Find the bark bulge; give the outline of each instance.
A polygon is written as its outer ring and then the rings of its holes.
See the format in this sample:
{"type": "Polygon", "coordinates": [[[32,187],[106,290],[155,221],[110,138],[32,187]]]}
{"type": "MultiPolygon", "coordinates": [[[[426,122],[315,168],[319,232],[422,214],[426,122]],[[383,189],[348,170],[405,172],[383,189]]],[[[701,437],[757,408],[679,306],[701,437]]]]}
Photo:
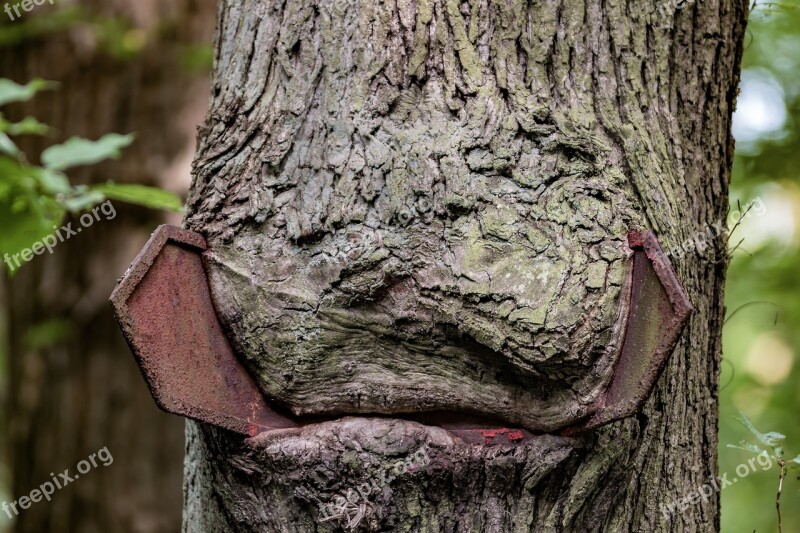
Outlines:
{"type": "MultiPolygon", "coordinates": [[[[538,2],[423,0],[392,3],[254,0],[245,3],[223,0],[220,9],[214,94],[195,162],[187,225],[206,234],[213,248],[207,263],[218,313],[266,395],[297,413],[392,414],[441,409],[493,416],[548,432],[574,420],[607,382],[623,314],[627,230],[651,229],[668,252],[725,216],[732,149],[730,126],[747,6],[743,0],[709,0],[664,10],[652,2],[580,1],[538,2]]],[[[315,518],[314,506],[365,481],[360,465],[385,464],[399,432],[443,459],[390,488],[402,496],[365,509],[358,527],[398,531],[704,531],[718,529],[718,496],[678,514],[662,512],[662,506],[687,494],[716,472],[716,399],[725,245],[720,239],[706,254],[685,254],[673,265],[697,310],[642,414],[594,432],[578,443],[543,434],[537,441],[511,448],[474,447],[453,441],[442,447],[438,429],[398,420],[350,418],[241,443],[190,423],[185,530],[333,531],[348,524],[315,518]],[[543,473],[527,492],[525,471],[543,473]],[[469,483],[463,469],[484,473],[469,483]],[[559,450],[546,461],[535,450],[559,450]]]]}

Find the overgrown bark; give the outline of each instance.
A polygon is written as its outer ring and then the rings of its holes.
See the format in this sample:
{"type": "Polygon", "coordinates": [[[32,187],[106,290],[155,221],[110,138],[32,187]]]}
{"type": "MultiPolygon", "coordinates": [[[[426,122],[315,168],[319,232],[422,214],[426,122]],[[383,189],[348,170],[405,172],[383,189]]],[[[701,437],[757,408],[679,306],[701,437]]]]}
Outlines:
{"type": "MultiPolygon", "coordinates": [[[[90,472],[54,495],[51,502],[37,503],[16,518],[15,532],[172,532],[181,526],[180,464],[183,450],[182,423],[158,411],[141,380],[140,374],[114,321],[107,300],[118,277],[164,215],[114,202],[117,217],[101,221],[58,247],[52,255],[37,257],[8,282],[8,299],[2,301],[10,320],[8,415],[13,500],[29,493],[68,467],[74,475],[76,464],[105,445],[114,459],[113,464],[90,472]],[[44,341],[32,331],[45,325],[66,325],[68,334],[44,341]]],[[[146,45],[129,59],[113,58],[100,31],[86,20],[38,38],[34,36],[0,52],[1,75],[22,83],[37,77],[61,82],[56,90],[42,93],[22,109],[11,110],[20,117],[29,114],[56,128],[54,135],[43,140],[27,139],[24,146],[33,161],[42,147],[78,135],[94,139],[108,132],[137,132],[138,138],[122,160],[70,173],[79,183],[113,181],[159,185],[181,190],[181,170],[186,176],[194,144],[195,125],[202,116],[209,86],[204,75],[184,71],[180,47],[211,41],[214,6],[195,2],[104,1],[78,3],[94,18],[120,17],[131,22],[131,33],[110,36],[119,41],[126,37],[146,45]]],[[[45,4],[15,23],[18,27],[38,16],[48,17],[61,7],[45,4]]]]}
{"type": "Polygon", "coordinates": [[[213,97],[196,156],[187,225],[206,234],[213,249],[206,257],[216,306],[232,340],[268,398],[298,415],[362,415],[266,434],[244,442],[207,427],[189,423],[184,531],[332,531],[348,528],[403,531],[673,531],[718,529],[718,496],[679,513],[662,513],[660,506],[689,493],[716,473],[716,399],[725,258],[724,236],[672,262],[696,311],[643,413],[576,439],[549,435],[589,415],[593,399],[607,386],[625,316],[626,234],[632,228],[652,229],[666,250],[674,250],[725,218],[732,149],[730,130],[747,7],[741,0],[666,3],[595,1],[532,2],[423,0],[399,2],[222,0],[219,11],[213,97]],[[407,420],[410,414],[432,411],[504,421],[540,434],[520,444],[494,447],[467,445],[437,427],[407,420]],[[423,450],[429,460],[387,482],[370,483],[395,462],[423,450]],[[331,519],[328,505],[364,483],[381,489],[339,503],[343,511],[331,519]]]}

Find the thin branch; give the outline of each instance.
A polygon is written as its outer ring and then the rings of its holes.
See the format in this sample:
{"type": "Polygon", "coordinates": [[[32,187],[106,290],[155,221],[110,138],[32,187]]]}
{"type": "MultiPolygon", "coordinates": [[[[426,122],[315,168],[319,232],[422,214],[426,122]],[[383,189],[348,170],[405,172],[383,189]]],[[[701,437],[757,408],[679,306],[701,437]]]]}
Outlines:
{"type": "Polygon", "coordinates": [[[731,368],[731,374],[730,378],[719,390],[720,392],[730,385],[733,381],[736,374],[735,367],[733,363],[729,360],[723,357],[721,362],[729,364],[731,368]]]}
{"type": "Polygon", "coordinates": [[[786,465],[785,460],[781,459],[779,460],[780,470],[779,481],[777,494],[776,499],[776,505],[778,520],[778,533],[782,533],[782,519],[780,503],[783,481],[786,475],[786,465]]]}
{"type": "Polygon", "coordinates": [[[730,313],[727,318],[723,322],[723,327],[730,320],[740,311],[745,308],[752,305],[761,304],[766,304],[774,306],[776,309],[776,313],[775,317],[774,324],[777,324],[778,316],[780,309],[778,305],[773,302],[760,300],[756,300],[743,304],[730,313]]]}
{"type": "Polygon", "coordinates": [[[733,227],[728,234],[727,242],[729,242],[733,234],[738,228],[741,224],[742,221],[747,215],[754,205],[751,203],[742,214],[741,209],[741,205],[739,200],[737,200],[737,211],[740,215],[733,227]]]}

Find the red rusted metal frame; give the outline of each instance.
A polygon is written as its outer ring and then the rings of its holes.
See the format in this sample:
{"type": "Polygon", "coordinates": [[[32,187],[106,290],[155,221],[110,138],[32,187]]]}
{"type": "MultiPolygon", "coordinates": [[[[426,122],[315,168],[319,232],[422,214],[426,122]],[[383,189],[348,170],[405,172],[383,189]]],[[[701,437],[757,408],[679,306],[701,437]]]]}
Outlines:
{"type": "Polygon", "coordinates": [[[207,245],[201,234],[162,224],[153,234],[111,295],[111,302],[118,322],[156,402],[163,410],[252,436],[265,430],[298,426],[296,422],[273,411],[264,400],[253,379],[237,359],[225,335],[215,312],[201,256],[207,245]]]}
{"type": "MultiPolygon", "coordinates": [[[[296,427],[317,421],[282,415],[271,408],[234,352],[216,315],[201,255],[206,249],[204,237],[194,232],[166,225],[158,227],[110,297],[115,315],[157,403],[163,410],[251,436],[264,431],[296,427]]],[[[680,335],[692,308],[669,262],[651,232],[634,230],[628,235],[629,246],[633,251],[629,299],[629,312],[624,339],[609,387],[596,403],[594,413],[581,424],[564,430],[564,434],[575,434],[631,415],[639,410],[649,395],[680,335]]],[[[465,441],[476,444],[521,443],[535,436],[526,430],[483,426],[479,423],[458,422],[452,414],[435,423],[465,441]]]]}
{"type": "Polygon", "coordinates": [[[633,263],[631,273],[629,303],[629,313],[623,343],[609,387],[599,400],[595,413],[575,430],[593,429],[607,423],[630,416],[641,410],[643,404],[649,396],[680,336],[692,310],[692,306],[667,257],[661,249],[654,235],[648,231],[631,231],[628,236],[628,245],[633,251],[633,263]]]}

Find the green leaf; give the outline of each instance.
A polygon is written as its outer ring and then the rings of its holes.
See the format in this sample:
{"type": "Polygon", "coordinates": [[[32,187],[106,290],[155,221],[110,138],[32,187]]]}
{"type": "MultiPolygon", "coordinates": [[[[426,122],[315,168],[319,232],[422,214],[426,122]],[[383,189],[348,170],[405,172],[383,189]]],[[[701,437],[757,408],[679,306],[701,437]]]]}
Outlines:
{"type": "Polygon", "coordinates": [[[34,17],[28,17],[16,21],[12,24],[3,25],[0,29],[0,48],[5,48],[64,30],[81,21],[88,21],[89,17],[85,10],[76,6],[72,7],[63,5],[60,9],[52,10],[43,10],[34,17]]]}
{"type": "Polygon", "coordinates": [[[40,122],[32,117],[27,117],[20,122],[8,124],[5,130],[11,135],[45,135],[51,131],[51,128],[47,125],[40,122]]]}
{"type": "Polygon", "coordinates": [[[778,443],[786,438],[785,435],[775,432],[769,432],[762,435],[762,437],[766,443],[770,443],[771,446],[776,446],[778,443]]]}
{"type": "Polygon", "coordinates": [[[65,198],[61,199],[60,204],[67,210],[73,213],[77,213],[81,211],[85,211],[90,209],[103,202],[106,198],[102,193],[94,190],[84,189],[85,190],[80,190],[65,198]]]}
{"type": "MultiPolygon", "coordinates": [[[[24,177],[11,185],[4,195],[0,195],[0,226],[3,230],[0,234],[0,256],[7,271],[11,274],[26,264],[24,258],[15,256],[53,232],[53,226],[58,224],[62,220],[64,212],[52,198],[39,195],[25,187],[25,181],[24,177]]],[[[3,168],[0,172],[7,170],[3,168]]]]}
{"type": "Polygon", "coordinates": [[[760,433],[745,414],[740,412],[741,419],[737,419],[741,423],[762,443],[771,447],[778,445],[781,440],[785,439],[785,436],[776,432],[771,432],[764,434],[760,433]]]}
{"type": "Polygon", "coordinates": [[[211,43],[197,43],[184,46],[179,49],[180,56],[183,69],[191,73],[206,73],[211,71],[215,55],[214,48],[211,43]]]}
{"type": "Polygon", "coordinates": [[[51,146],[42,153],[42,161],[45,167],[55,170],[62,170],[81,165],[91,165],[110,158],[117,159],[121,153],[121,149],[130,145],[134,139],[134,135],[107,134],[95,141],[74,137],[60,145],[51,146]]]}
{"type": "Polygon", "coordinates": [[[36,350],[46,348],[66,339],[73,333],[73,325],[69,320],[61,318],[56,318],[35,325],[28,328],[23,337],[23,342],[30,350],[36,350]]]}
{"type": "Polygon", "coordinates": [[[13,259],[13,256],[32,246],[53,231],[53,226],[60,222],[65,212],[51,195],[43,194],[36,173],[39,169],[25,165],[6,157],[0,156],[0,210],[0,227],[4,229],[0,234],[0,254],[7,270],[12,273],[22,266],[25,262],[24,258],[13,259]]]}
{"type": "Polygon", "coordinates": [[[40,79],[35,79],[24,85],[18,84],[8,79],[0,78],[0,106],[15,102],[20,102],[29,100],[38,92],[42,90],[53,88],[56,84],[40,79]]]}
{"type": "Polygon", "coordinates": [[[8,155],[18,160],[23,154],[9,136],[2,132],[0,132],[0,153],[8,155]]]}
{"type": "Polygon", "coordinates": [[[757,455],[759,454],[766,453],[763,449],[756,445],[745,441],[741,441],[740,445],[736,445],[728,444],[727,447],[736,449],[740,449],[746,451],[751,452],[757,455]]]}
{"type": "Polygon", "coordinates": [[[139,28],[134,28],[130,19],[123,17],[104,17],[93,20],[93,29],[100,49],[121,61],[129,60],[139,55],[147,44],[148,36],[146,32],[139,28]]]}
{"type": "Polygon", "coordinates": [[[73,189],[68,180],[67,176],[60,172],[38,167],[32,167],[32,174],[37,180],[44,191],[50,195],[67,194],[71,193],[73,189]]]}
{"type": "Polygon", "coordinates": [[[0,154],[0,190],[5,190],[10,187],[15,186],[19,186],[21,181],[25,178],[26,174],[22,165],[16,160],[0,154]]]}
{"type": "Polygon", "coordinates": [[[182,211],[182,199],[173,193],[157,188],[134,184],[116,184],[110,181],[109,183],[93,187],[92,189],[100,192],[110,199],[117,200],[150,208],[155,209],[178,212],[182,211]]]}

